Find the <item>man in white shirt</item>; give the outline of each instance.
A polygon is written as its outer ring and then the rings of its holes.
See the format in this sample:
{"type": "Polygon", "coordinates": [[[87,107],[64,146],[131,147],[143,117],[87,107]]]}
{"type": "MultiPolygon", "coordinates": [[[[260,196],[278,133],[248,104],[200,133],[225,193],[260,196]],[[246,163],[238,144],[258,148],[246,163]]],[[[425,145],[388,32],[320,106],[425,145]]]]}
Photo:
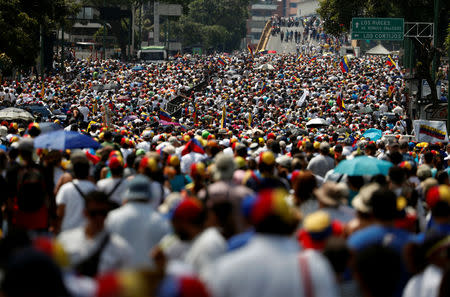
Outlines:
{"type": "Polygon", "coordinates": [[[106,232],[104,226],[105,219],[112,206],[104,192],[92,191],[86,197],[85,207],[83,212],[87,222],[85,226],[62,232],[58,237],[58,240],[68,254],[70,259],[71,265],[77,273],[90,277],[116,270],[130,267],[131,249],[128,245],[119,235],[106,232]]]}
{"type": "Polygon", "coordinates": [[[153,260],[149,256],[150,252],[159,242],[164,236],[170,232],[170,227],[168,221],[161,216],[152,206],[150,202],[153,197],[149,186],[150,179],[143,175],[138,175],[130,181],[126,191],[123,196],[125,204],[119,208],[109,213],[106,221],[106,225],[108,230],[123,237],[134,250],[130,258],[132,268],[154,268],[153,260]]]}
{"type": "Polygon", "coordinates": [[[84,223],[85,219],[83,215],[84,203],[85,196],[90,192],[96,189],[95,184],[88,180],[90,166],[87,157],[82,153],[74,153],[71,158],[74,174],[74,180],[63,185],[59,190],[56,196],[57,214],[59,223],[56,231],[64,231],[82,226],[84,223]]]}
{"type": "Polygon", "coordinates": [[[287,192],[278,189],[261,191],[254,201],[249,201],[249,217],[255,228],[256,233],[245,246],[220,258],[217,262],[208,267],[201,275],[209,286],[215,297],[262,297],[281,296],[285,297],[320,296],[334,297],[339,295],[334,275],[331,267],[325,258],[319,253],[312,251],[299,253],[300,248],[297,242],[291,236],[297,226],[298,220],[293,209],[288,205],[286,200],[287,192]]]}
{"type": "Polygon", "coordinates": [[[104,192],[109,197],[110,201],[118,205],[118,206],[122,205],[123,199],[123,195],[126,190],[128,186],[128,180],[123,177],[123,172],[124,170],[123,165],[123,161],[119,157],[115,156],[110,158],[108,162],[108,166],[110,170],[112,176],[108,178],[99,180],[97,184],[98,189],[104,192]]]}
{"type": "Polygon", "coordinates": [[[334,160],[329,155],[329,150],[330,148],[328,143],[324,142],[323,141],[320,145],[320,155],[313,157],[310,161],[307,167],[307,169],[312,171],[314,175],[317,175],[323,178],[329,170],[333,169],[334,167],[334,160]]]}
{"type": "MultiPolygon", "coordinates": [[[[185,243],[190,245],[187,251],[180,260],[190,267],[194,272],[198,274],[210,264],[216,260],[220,256],[224,254],[227,248],[227,244],[224,238],[220,233],[216,227],[205,227],[206,213],[204,208],[200,202],[193,198],[185,198],[171,211],[171,221],[174,231],[180,240],[185,243]]],[[[159,248],[164,250],[164,246],[159,248]]]]}

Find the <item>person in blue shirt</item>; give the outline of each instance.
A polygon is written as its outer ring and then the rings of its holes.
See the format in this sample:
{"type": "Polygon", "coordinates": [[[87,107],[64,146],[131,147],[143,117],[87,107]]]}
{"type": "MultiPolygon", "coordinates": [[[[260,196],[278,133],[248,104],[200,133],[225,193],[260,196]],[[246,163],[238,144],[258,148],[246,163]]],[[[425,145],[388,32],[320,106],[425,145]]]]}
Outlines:
{"type": "MultiPolygon", "coordinates": [[[[370,207],[374,222],[373,224],[352,234],[349,238],[348,243],[350,249],[357,253],[369,247],[376,246],[382,246],[393,250],[401,257],[404,246],[412,240],[412,234],[398,228],[396,228],[394,224],[400,213],[397,209],[397,197],[394,192],[385,188],[380,188],[371,195],[368,205],[370,207]]],[[[398,285],[395,296],[401,296],[401,293],[409,278],[409,275],[406,270],[406,265],[404,262],[402,266],[401,280],[398,285]]]]}

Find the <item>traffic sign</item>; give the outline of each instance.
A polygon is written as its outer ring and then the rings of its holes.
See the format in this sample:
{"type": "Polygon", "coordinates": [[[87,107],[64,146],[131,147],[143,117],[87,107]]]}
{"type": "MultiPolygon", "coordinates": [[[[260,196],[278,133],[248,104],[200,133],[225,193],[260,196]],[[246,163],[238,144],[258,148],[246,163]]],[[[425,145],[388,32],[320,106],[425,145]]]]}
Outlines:
{"type": "Polygon", "coordinates": [[[404,36],[404,18],[352,18],[352,29],[351,36],[353,40],[403,40],[404,36]]]}

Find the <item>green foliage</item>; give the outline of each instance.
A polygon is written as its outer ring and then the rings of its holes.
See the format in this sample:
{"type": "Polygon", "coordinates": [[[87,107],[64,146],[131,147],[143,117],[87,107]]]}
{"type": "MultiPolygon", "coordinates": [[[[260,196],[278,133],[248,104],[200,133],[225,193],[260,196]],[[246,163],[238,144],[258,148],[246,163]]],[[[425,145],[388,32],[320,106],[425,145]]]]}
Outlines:
{"type": "Polygon", "coordinates": [[[249,2],[248,0],[193,0],[188,6],[188,14],[182,16],[180,20],[176,26],[176,30],[183,41],[184,46],[200,44],[207,48],[213,48],[217,50],[232,50],[239,46],[241,38],[245,36],[246,30],[246,19],[248,15],[247,7],[249,2]]]}
{"type": "Polygon", "coordinates": [[[40,46],[39,41],[39,35],[41,25],[45,33],[55,28],[60,24],[65,21],[65,18],[76,10],[77,5],[67,3],[63,0],[34,0],[30,1],[22,0],[0,0],[0,25],[2,29],[0,31],[0,52],[4,53],[11,61],[13,67],[24,69],[33,66],[38,55],[40,46]]]}

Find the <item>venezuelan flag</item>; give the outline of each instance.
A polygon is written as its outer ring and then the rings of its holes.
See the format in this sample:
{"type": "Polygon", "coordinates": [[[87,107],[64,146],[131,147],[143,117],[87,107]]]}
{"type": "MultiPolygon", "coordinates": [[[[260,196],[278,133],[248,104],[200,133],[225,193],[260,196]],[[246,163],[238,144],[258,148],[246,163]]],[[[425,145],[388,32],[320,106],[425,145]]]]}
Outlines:
{"type": "Polygon", "coordinates": [[[221,125],[221,128],[224,129],[226,125],[226,106],[224,103],[222,111],[221,125]]]}
{"type": "Polygon", "coordinates": [[[397,66],[395,62],[389,54],[388,57],[388,58],[386,62],[387,65],[390,66],[389,70],[391,71],[395,68],[397,68],[397,66]]]}
{"type": "Polygon", "coordinates": [[[302,59],[303,55],[301,54],[297,57],[296,62],[298,62],[302,59]]]}
{"type": "Polygon", "coordinates": [[[252,49],[249,43],[247,46],[247,48],[248,50],[251,55],[252,59],[254,59],[254,54],[252,49]]]}
{"type": "Polygon", "coordinates": [[[344,101],[343,100],[341,92],[339,92],[337,96],[336,103],[339,108],[341,111],[345,111],[346,110],[344,101]]]}
{"type": "Polygon", "coordinates": [[[167,112],[161,108],[160,107],[159,118],[160,120],[164,120],[165,121],[170,122],[172,121],[172,117],[167,112]]]}
{"type": "Polygon", "coordinates": [[[340,63],[340,67],[343,73],[348,73],[349,69],[348,59],[347,56],[344,56],[341,61],[340,63]]]}
{"type": "Polygon", "coordinates": [[[225,61],[222,57],[219,57],[217,61],[219,61],[217,62],[223,66],[227,65],[227,63],[225,61]]]}
{"type": "Polygon", "coordinates": [[[267,89],[267,84],[265,81],[260,92],[260,94],[264,93],[267,89]]]}
{"type": "Polygon", "coordinates": [[[308,63],[310,63],[314,62],[317,58],[317,56],[313,56],[309,61],[308,63]]]}
{"type": "Polygon", "coordinates": [[[198,119],[197,108],[198,108],[197,104],[194,104],[194,108],[193,113],[194,124],[198,124],[198,119]]]}
{"type": "Polygon", "coordinates": [[[195,138],[193,138],[187,143],[181,153],[182,157],[183,156],[191,152],[195,152],[197,153],[204,154],[204,150],[202,144],[195,138]]]}
{"type": "Polygon", "coordinates": [[[42,81],[41,93],[40,94],[42,99],[43,99],[45,94],[45,90],[44,81],[42,81]]]}

